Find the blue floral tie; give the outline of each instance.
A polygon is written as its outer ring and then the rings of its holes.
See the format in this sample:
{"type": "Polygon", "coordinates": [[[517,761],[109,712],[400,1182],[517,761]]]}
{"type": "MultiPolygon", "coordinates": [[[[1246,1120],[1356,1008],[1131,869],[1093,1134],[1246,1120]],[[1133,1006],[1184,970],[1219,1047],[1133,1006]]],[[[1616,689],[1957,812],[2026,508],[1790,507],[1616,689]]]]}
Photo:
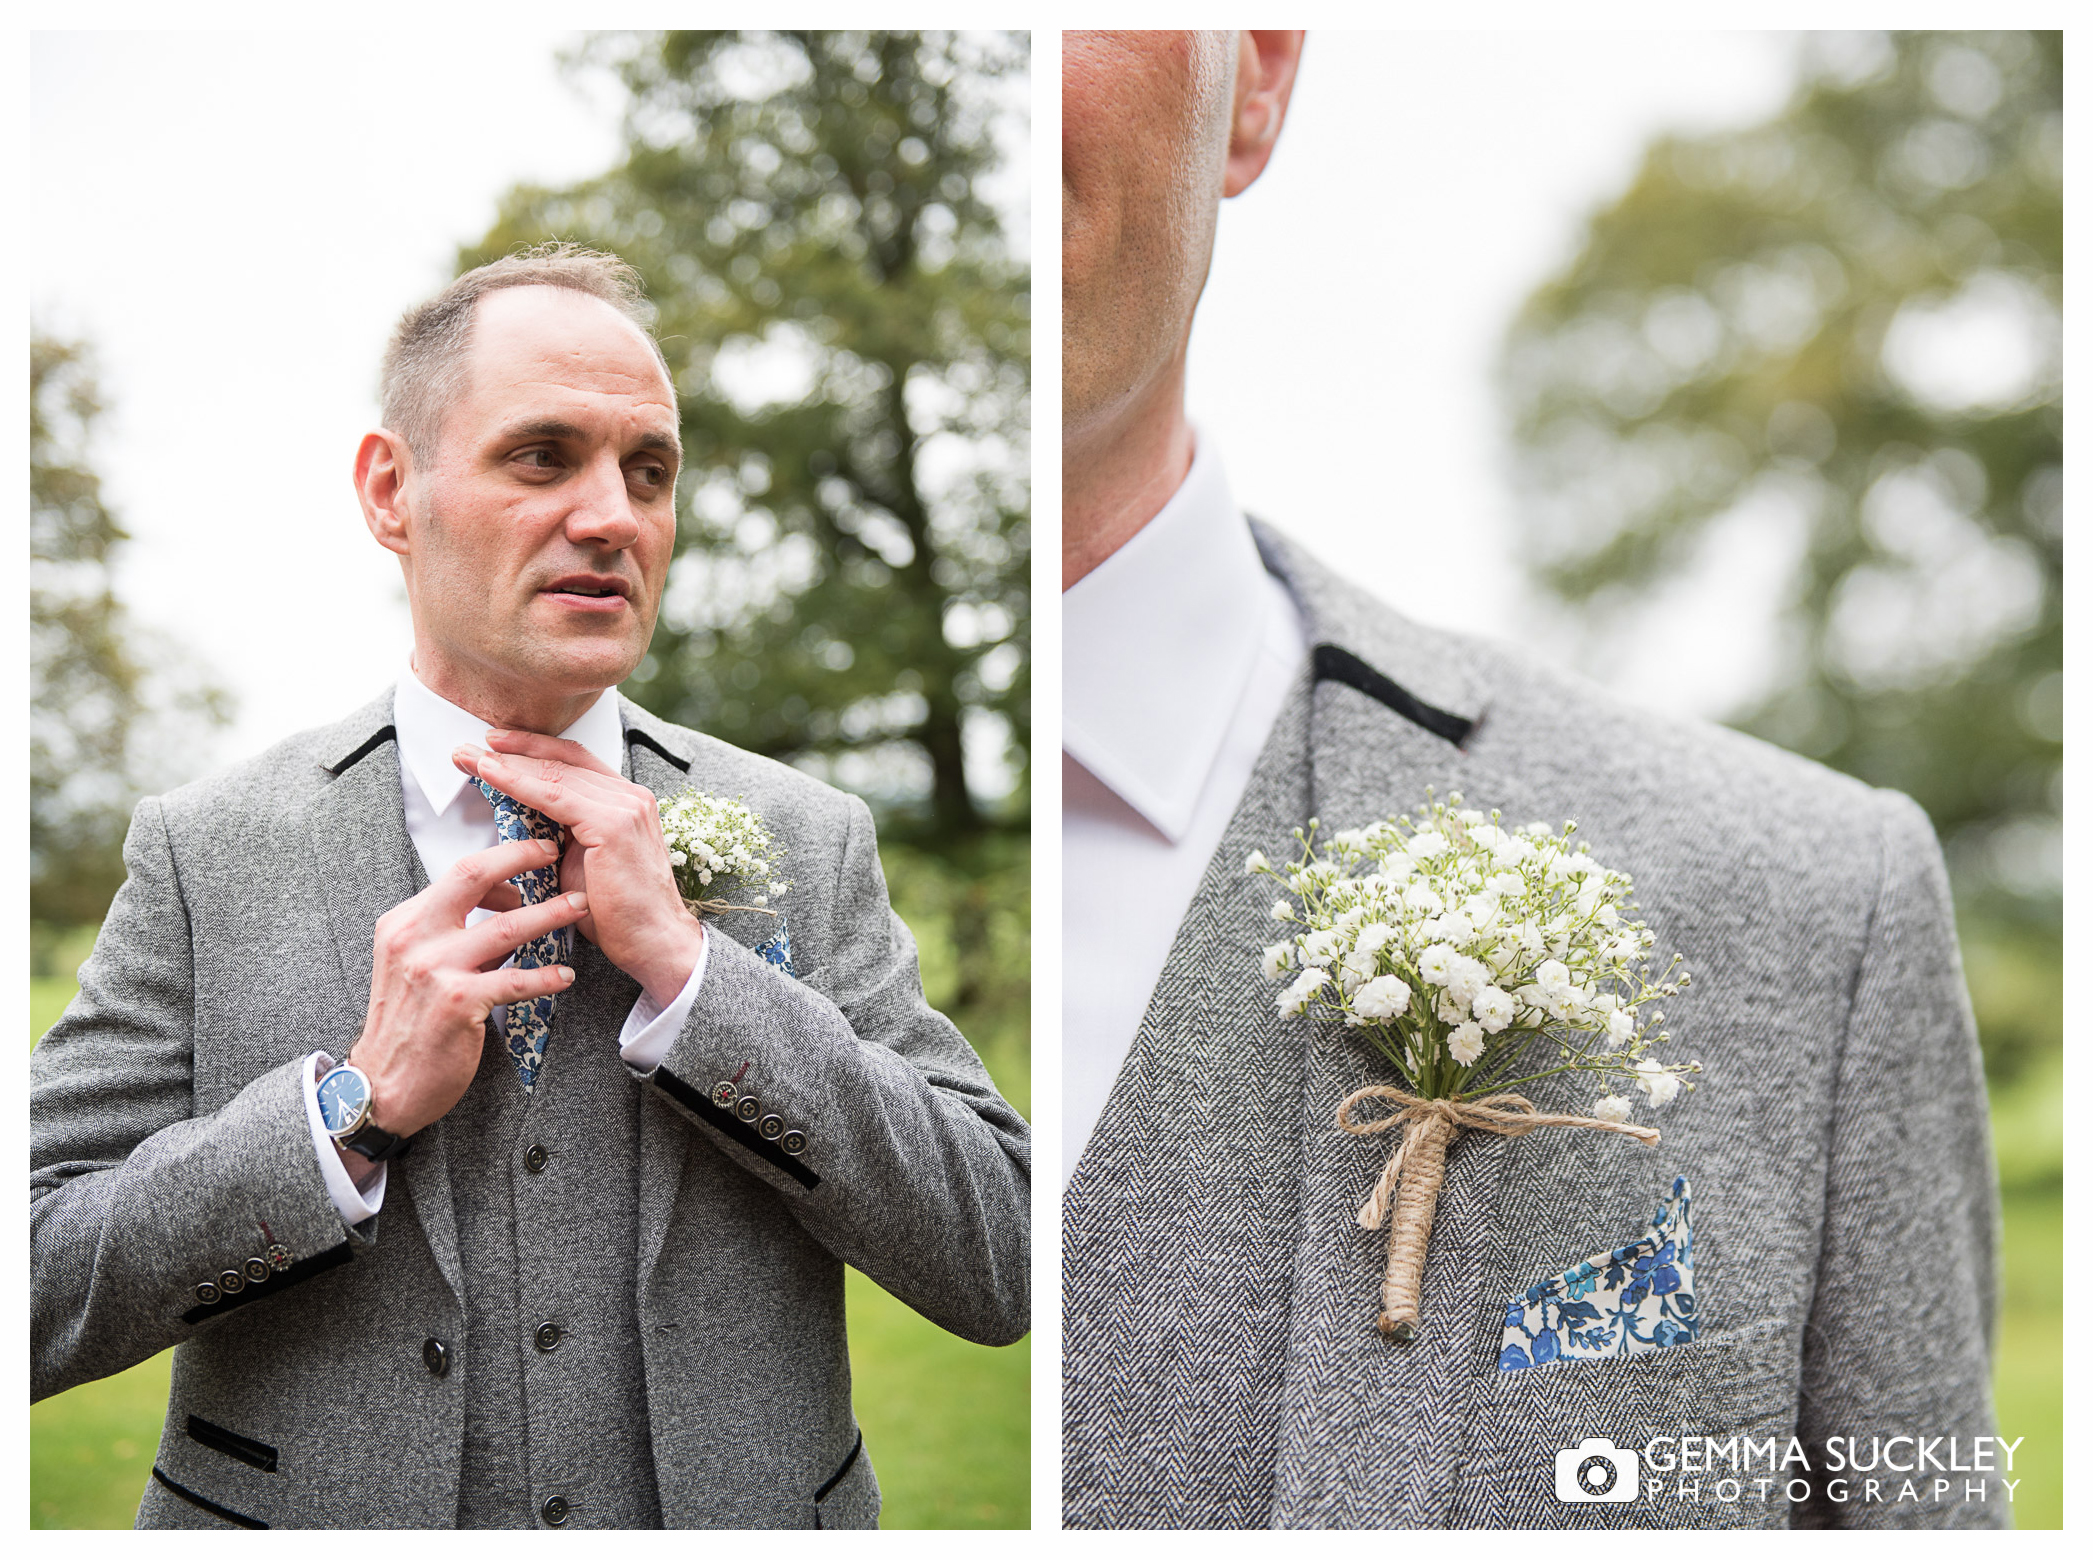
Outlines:
{"type": "MultiPolygon", "coordinates": [[[[506,1011],[506,1040],[527,1094],[533,1093],[548,1043],[556,996],[549,994],[509,1004],[506,1011]]],[[[529,839],[559,840],[561,827],[547,816],[514,800],[481,780],[477,785],[494,808],[499,841],[505,843],[529,839]]],[[[571,928],[563,927],[523,943],[515,952],[514,964],[525,969],[567,963],[571,948],[571,928]]],[[[559,863],[521,873],[513,879],[526,906],[544,903],[559,892],[559,863]]]]}

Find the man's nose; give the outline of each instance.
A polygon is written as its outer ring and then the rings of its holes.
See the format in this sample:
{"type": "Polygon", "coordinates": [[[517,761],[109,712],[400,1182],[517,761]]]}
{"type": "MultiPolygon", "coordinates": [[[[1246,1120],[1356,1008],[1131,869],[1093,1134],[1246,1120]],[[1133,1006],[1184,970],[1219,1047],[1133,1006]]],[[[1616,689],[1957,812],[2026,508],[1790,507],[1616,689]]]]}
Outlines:
{"type": "Polygon", "coordinates": [[[568,489],[573,501],[564,525],[568,539],[576,544],[589,543],[610,550],[622,550],[636,541],[640,527],[623,468],[612,455],[590,463],[581,482],[568,489]]]}

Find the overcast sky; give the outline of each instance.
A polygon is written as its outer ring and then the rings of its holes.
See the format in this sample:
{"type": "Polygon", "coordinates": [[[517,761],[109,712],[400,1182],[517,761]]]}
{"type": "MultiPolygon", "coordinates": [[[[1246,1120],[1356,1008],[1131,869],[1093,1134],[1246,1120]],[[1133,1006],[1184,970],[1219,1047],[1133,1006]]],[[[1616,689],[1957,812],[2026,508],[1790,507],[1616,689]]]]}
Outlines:
{"type": "MultiPolygon", "coordinates": [[[[238,696],[242,714],[215,757],[225,761],[352,708],[393,678],[409,643],[396,565],[365,533],[348,478],[357,438],[374,422],[376,362],[398,312],[446,280],[454,248],[485,231],[501,190],[523,178],[556,185],[602,171],[618,152],[613,102],[586,102],[554,68],[563,34],[487,30],[419,36],[413,51],[377,34],[38,34],[32,43],[32,299],[44,320],[94,338],[112,406],[100,450],[109,494],[134,536],[118,583],[139,618],[177,632],[238,696]]],[[[1666,129],[1744,123],[1777,109],[1792,78],[1790,43],[1768,35],[1312,35],[1292,115],[1266,179],[1224,212],[1213,278],[1194,339],[1192,402],[1248,504],[1425,617],[1519,637],[1517,600],[1504,588],[1507,497],[1489,375],[1504,324],[1528,290],[1573,252],[1583,215],[1627,185],[1647,137],[1666,129]]],[[[1707,678],[1675,656],[1649,697],[1710,703],[1707,678]]],[[[1712,675],[1735,682],[1750,654],[1731,650],[1712,675]]]]}
{"type": "MultiPolygon", "coordinates": [[[[1213,268],[1192,339],[1188,398],[1194,419],[1219,448],[1240,502],[1415,617],[1530,644],[1541,636],[1515,582],[1502,415],[1491,380],[1505,328],[1525,297],[1576,253],[1586,217],[1627,189],[1654,135],[1750,124],[1779,110],[1796,78],[1793,38],[1770,33],[1311,33],[1279,147],[1260,182],[1223,208],[1213,268]]],[[[1772,531],[1727,534],[1715,589],[1672,589],[1632,641],[1664,652],[1635,654],[1606,670],[1630,696],[1684,713],[1717,716],[1750,689],[1768,661],[1773,604],[1783,577],[1772,531]]]]}

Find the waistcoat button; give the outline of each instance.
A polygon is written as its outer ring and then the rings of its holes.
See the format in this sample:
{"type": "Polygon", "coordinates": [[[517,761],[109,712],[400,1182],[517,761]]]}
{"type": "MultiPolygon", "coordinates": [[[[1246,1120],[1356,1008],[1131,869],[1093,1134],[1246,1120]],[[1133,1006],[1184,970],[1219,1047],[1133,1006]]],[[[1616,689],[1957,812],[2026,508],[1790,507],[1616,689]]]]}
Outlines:
{"type": "Polygon", "coordinates": [[[428,1338],[422,1346],[422,1357],[425,1365],[430,1374],[440,1379],[446,1377],[450,1368],[450,1352],[443,1342],[434,1338],[428,1338]]]}
{"type": "Polygon", "coordinates": [[[562,1331],[557,1325],[548,1322],[538,1328],[535,1335],[535,1345],[540,1352],[549,1353],[557,1348],[563,1337],[562,1331]]]}
{"type": "Polygon", "coordinates": [[[549,1159],[548,1151],[541,1145],[533,1144],[527,1150],[524,1156],[525,1168],[534,1175],[543,1171],[549,1159]]]}
{"type": "Polygon", "coordinates": [[[550,1526],[557,1527],[564,1524],[569,1514],[569,1504],[565,1498],[555,1495],[547,1499],[543,1504],[541,1510],[545,1522],[550,1526]]]}

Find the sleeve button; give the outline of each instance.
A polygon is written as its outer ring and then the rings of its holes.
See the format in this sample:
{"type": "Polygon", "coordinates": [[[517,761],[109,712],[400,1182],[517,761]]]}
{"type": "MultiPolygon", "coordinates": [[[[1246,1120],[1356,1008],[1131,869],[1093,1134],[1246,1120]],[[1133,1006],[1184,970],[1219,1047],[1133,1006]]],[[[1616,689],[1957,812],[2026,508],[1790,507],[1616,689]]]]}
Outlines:
{"type": "Polygon", "coordinates": [[[732,1107],[737,1097],[736,1085],[729,1081],[720,1081],[712,1090],[712,1101],[723,1110],[732,1107]]]}
{"type": "Polygon", "coordinates": [[[246,1286],[246,1280],[237,1269],[227,1269],[218,1276],[218,1286],[224,1295],[231,1296],[239,1293],[246,1286]]]}
{"type": "Polygon", "coordinates": [[[272,1270],[268,1262],[261,1256],[248,1258],[241,1266],[247,1281],[251,1283],[259,1283],[268,1279],[272,1274],[272,1270]]]}
{"type": "Polygon", "coordinates": [[[751,1095],[743,1095],[736,1104],[733,1112],[742,1122],[754,1122],[761,1113],[761,1106],[758,1099],[751,1095]]]}
{"type": "Polygon", "coordinates": [[[780,1147],[785,1153],[796,1157],[804,1154],[808,1141],[804,1131],[794,1128],[785,1131],[780,1141],[780,1147]]]}
{"type": "Polygon", "coordinates": [[[196,1293],[200,1302],[206,1305],[217,1303],[221,1297],[219,1288],[216,1284],[207,1280],[198,1284],[196,1288],[196,1293]]]}
{"type": "Polygon", "coordinates": [[[759,1134],[766,1140],[776,1140],[784,1133],[784,1124],[781,1117],[775,1114],[770,1114],[762,1117],[758,1125],[759,1134]]]}

